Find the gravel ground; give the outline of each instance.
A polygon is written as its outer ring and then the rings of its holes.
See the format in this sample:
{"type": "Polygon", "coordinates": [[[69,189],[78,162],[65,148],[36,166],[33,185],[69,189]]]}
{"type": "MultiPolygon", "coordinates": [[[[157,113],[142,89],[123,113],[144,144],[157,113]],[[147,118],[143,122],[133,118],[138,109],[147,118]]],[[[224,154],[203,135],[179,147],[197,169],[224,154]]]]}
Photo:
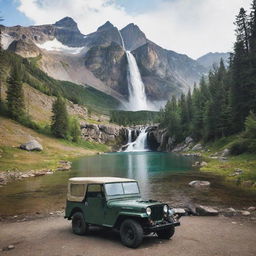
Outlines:
{"type": "Polygon", "coordinates": [[[176,232],[173,238],[168,241],[160,240],[153,236],[145,237],[142,245],[137,249],[131,249],[124,247],[120,242],[119,234],[113,232],[100,229],[94,229],[89,236],[76,236],[71,231],[71,223],[59,216],[53,216],[46,218],[38,219],[22,222],[0,222],[0,248],[2,248],[0,255],[39,256],[61,256],[98,256],[102,255],[107,256],[120,255],[124,256],[129,255],[149,256],[154,255],[162,256],[166,255],[189,256],[256,256],[256,223],[242,222],[244,221],[231,218],[222,217],[183,217],[181,220],[181,226],[176,228],[176,232]]]}

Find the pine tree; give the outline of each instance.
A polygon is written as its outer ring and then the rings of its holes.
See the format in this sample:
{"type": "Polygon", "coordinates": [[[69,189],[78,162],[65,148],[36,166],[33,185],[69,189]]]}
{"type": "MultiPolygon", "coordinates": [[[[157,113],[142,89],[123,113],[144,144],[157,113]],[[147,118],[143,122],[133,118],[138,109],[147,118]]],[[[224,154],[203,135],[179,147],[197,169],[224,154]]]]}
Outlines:
{"type": "Polygon", "coordinates": [[[237,42],[243,42],[243,45],[247,53],[249,52],[249,33],[250,35],[249,21],[248,17],[244,8],[241,8],[239,13],[236,17],[235,25],[237,26],[236,30],[237,42]]]}
{"type": "Polygon", "coordinates": [[[78,142],[80,138],[81,134],[81,131],[79,123],[77,119],[75,118],[71,118],[70,120],[69,127],[69,131],[71,138],[73,142],[78,142]]]}
{"type": "Polygon", "coordinates": [[[68,116],[68,115],[66,107],[66,103],[64,99],[61,97],[59,95],[53,104],[52,109],[53,114],[52,119],[51,129],[54,136],[61,138],[67,138],[69,129],[68,116]]]}
{"type": "Polygon", "coordinates": [[[24,95],[23,91],[22,82],[23,71],[20,65],[16,64],[15,64],[11,73],[11,75],[8,81],[7,96],[7,102],[8,112],[10,117],[16,120],[20,120],[25,116],[24,107],[25,109],[24,99],[24,95]]]}

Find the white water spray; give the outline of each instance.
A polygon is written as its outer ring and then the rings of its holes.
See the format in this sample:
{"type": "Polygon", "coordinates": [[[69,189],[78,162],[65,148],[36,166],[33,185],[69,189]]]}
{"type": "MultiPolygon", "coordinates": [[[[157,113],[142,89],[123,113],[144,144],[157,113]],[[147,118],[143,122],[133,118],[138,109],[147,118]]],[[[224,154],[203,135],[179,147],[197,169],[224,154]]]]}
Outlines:
{"type": "Polygon", "coordinates": [[[119,34],[121,39],[123,49],[125,50],[128,62],[128,67],[127,78],[128,82],[129,98],[128,106],[129,110],[133,111],[146,110],[150,110],[147,101],[145,91],[145,87],[141,77],[139,69],[135,58],[131,52],[126,50],[123,38],[120,31],[119,30],[119,34]]]}
{"type": "Polygon", "coordinates": [[[147,142],[147,136],[148,132],[147,131],[146,132],[147,128],[143,128],[140,133],[136,140],[133,143],[132,141],[131,134],[131,130],[128,130],[128,146],[125,151],[126,152],[141,152],[148,151],[147,142]]]}

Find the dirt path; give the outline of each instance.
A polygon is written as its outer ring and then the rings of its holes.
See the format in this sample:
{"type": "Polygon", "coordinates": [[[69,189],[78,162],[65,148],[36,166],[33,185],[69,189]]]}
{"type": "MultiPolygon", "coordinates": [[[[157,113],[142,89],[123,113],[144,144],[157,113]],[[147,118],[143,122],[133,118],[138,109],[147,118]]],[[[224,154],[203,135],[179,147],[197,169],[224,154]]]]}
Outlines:
{"type": "Polygon", "coordinates": [[[100,230],[93,230],[90,235],[86,237],[77,236],[71,233],[70,222],[60,217],[52,217],[48,218],[16,223],[0,223],[0,249],[12,244],[15,248],[8,251],[1,251],[0,255],[39,256],[86,256],[131,255],[148,256],[153,255],[162,256],[166,255],[179,256],[232,256],[256,256],[256,225],[248,223],[231,223],[235,221],[233,219],[221,217],[186,217],[182,218],[182,226],[176,229],[176,233],[171,241],[167,241],[159,240],[155,237],[146,237],[141,247],[135,250],[124,247],[120,242],[118,235],[112,232],[100,230]]]}

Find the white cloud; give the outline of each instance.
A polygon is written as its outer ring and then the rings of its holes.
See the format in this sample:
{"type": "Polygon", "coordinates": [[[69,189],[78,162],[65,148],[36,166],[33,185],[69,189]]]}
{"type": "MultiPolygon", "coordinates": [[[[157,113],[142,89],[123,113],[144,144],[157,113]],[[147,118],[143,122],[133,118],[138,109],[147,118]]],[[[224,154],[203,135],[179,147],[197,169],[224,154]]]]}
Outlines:
{"type": "Polygon", "coordinates": [[[233,22],[238,12],[240,7],[249,8],[251,0],[173,0],[167,1],[159,0],[159,4],[156,9],[134,16],[127,13],[125,9],[116,4],[119,1],[95,0],[19,0],[20,4],[19,9],[23,13],[37,24],[46,24],[52,23],[66,16],[72,17],[78,24],[81,31],[85,34],[95,31],[97,28],[108,20],[119,28],[121,28],[131,22],[136,23],[145,33],[149,39],[168,49],[187,54],[192,57],[196,58],[210,51],[231,51],[234,39],[234,29],[233,22]]]}

